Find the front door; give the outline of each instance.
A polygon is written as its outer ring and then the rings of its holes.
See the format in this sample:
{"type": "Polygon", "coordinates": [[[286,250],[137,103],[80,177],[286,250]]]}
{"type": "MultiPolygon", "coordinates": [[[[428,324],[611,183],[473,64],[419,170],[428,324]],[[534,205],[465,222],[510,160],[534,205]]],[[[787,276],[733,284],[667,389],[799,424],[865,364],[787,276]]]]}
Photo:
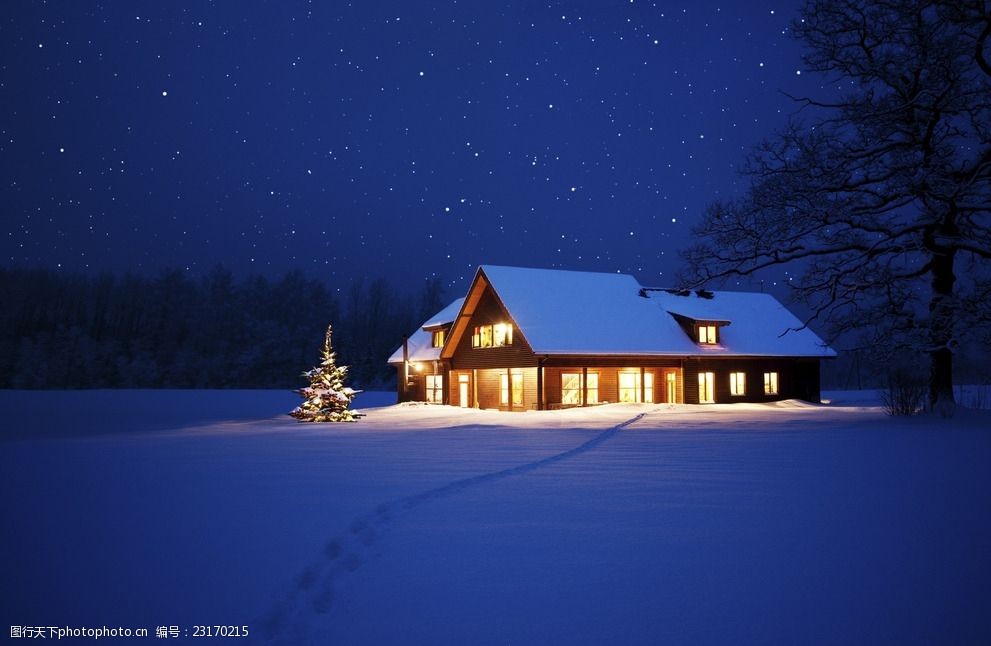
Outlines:
{"type": "Polygon", "coordinates": [[[677,403],[677,389],[676,372],[668,371],[665,376],[667,395],[666,403],[677,403]]]}
{"type": "Polygon", "coordinates": [[[468,375],[459,375],[459,406],[463,408],[469,407],[469,379],[468,375]]]}

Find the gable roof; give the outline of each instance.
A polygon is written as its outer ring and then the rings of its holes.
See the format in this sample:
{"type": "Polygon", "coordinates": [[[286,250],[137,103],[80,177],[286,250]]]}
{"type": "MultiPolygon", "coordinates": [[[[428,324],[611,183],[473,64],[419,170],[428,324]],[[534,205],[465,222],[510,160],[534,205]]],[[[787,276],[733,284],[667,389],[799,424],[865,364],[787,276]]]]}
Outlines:
{"type": "MultiPolygon", "coordinates": [[[[517,327],[518,332],[537,355],[597,355],[720,356],[835,357],[836,353],[770,294],[724,291],[696,293],[642,287],[631,275],[484,265],[479,267],[466,298],[458,299],[423,324],[408,340],[410,361],[429,361],[441,358],[443,349],[450,356],[465,330],[484,290],[490,287],[517,327]],[[698,321],[722,322],[719,345],[698,345],[676,320],[676,316],[698,321]],[[432,348],[431,334],[423,328],[434,328],[454,322],[444,348],[432,348]]],[[[402,362],[402,346],[389,358],[390,363],[402,362]]]]}
{"type": "Polygon", "coordinates": [[[484,281],[489,283],[536,354],[568,354],[623,355],[629,354],[674,355],[697,354],[699,350],[672,318],[647,299],[639,296],[640,285],[631,275],[483,265],[477,273],[487,280],[473,282],[473,289],[479,289],[484,281]]]}
{"type": "MultiPolygon", "coordinates": [[[[407,340],[409,361],[431,361],[439,359],[441,348],[432,347],[432,332],[425,329],[441,327],[454,321],[465,299],[460,297],[431,317],[420,326],[407,340]]],[[[401,346],[388,358],[388,363],[401,363],[403,359],[403,347],[401,346]]]]}

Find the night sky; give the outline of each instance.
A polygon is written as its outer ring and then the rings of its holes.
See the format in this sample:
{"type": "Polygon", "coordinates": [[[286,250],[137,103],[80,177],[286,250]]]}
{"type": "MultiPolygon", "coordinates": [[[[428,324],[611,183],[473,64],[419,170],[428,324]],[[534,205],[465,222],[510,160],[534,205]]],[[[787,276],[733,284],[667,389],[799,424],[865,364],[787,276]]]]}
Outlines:
{"type": "Polygon", "coordinates": [[[800,47],[788,31],[800,2],[455,2],[63,2],[5,2],[0,10],[0,201],[3,217],[0,265],[153,274],[172,266],[199,276],[220,262],[237,274],[279,275],[296,268],[340,286],[357,277],[385,276],[403,288],[436,274],[457,292],[478,264],[490,263],[632,273],[645,285],[672,285],[689,229],[709,201],[743,189],[736,172],[748,148],[783,124],[796,108],[781,92],[822,94],[820,78],[801,74],[800,47]]]}

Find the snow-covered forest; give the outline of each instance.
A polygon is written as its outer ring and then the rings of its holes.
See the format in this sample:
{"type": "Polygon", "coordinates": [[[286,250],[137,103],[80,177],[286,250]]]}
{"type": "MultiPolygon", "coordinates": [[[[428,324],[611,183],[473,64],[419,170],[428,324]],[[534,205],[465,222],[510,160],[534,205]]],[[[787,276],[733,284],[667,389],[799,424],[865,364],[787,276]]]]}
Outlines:
{"type": "Polygon", "coordinates": [[[156,277],[66,274],[46,270],[0,269],[0,388],[113,388],[154,387],[273,388],[301,386],[300,373],[311,366],[329,323],[333,322],[339,361],[350,366],[350,378],[360,388],[389,383],[395,377],[385,361],[404,335],[442,306],[440,282],[426,282],[419,293],[398,294],[385,280],[359,281],[335,288],[295,271],[273,281],[256,275],[239,280],[220,266],[201,279],[192,278],[182,271],[165,271],[156,277]]]}

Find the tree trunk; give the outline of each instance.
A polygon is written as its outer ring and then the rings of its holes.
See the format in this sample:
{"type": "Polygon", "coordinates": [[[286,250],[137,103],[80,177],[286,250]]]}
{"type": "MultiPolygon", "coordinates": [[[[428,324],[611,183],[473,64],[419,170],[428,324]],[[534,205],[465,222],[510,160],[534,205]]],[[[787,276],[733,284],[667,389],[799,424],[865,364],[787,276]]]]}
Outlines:
{"type": "Polygon", "coordinates": [[[932,264],[932,295],[929,306],[930,318],[929,338],[930,342],[930,360],[929,401],[931,409],[945,416],[953,415],[955,403],[953,389],[953,344],[955,316],[954,297],[954,288],[955,278],[954,267],[955,251],[951,249],[941,248],[934,252],[932,264]]]}

